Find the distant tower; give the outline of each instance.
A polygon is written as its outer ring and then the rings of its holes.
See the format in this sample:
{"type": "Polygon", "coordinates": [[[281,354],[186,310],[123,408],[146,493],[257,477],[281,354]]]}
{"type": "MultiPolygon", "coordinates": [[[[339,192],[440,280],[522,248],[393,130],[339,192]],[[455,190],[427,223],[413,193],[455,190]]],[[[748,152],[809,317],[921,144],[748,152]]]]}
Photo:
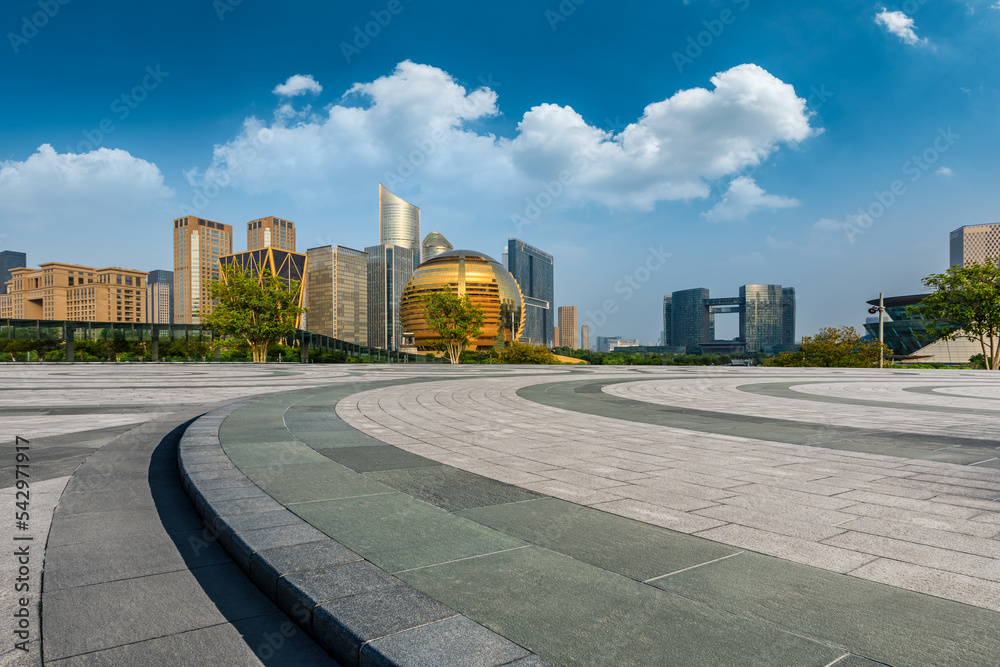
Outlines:
{"type": "Polygon", "coordinates": [[[173,310],[173,299],[174,275],[172,271],[162,270],[154,270],[147,275],[146,300],[146,322],[158,324],[172,324],[174,315],[173,310]]]}
{"type": "Polygon", "coordinates": [[[574,306],[563,306],[558,309],[559,320],[560,346],[572,349],[577,349],[577,342],[576,338],[577,332],[577,308],[574,306]]]}
{"type": "Polygon", "coordinates": [[[200,315],[204,315],[211,311],[212,304],[207,287],[210,282],[219,279],[219,257],[233,253],[232,226],[192,216],[184,216],[173,221],[174,279],[173,297],[174,301],[174,324],[201,324],[200,315]]]}
{"type": "Polygon", "coordinates": [[[436,231],[431,231],[424,239],[422,245],[422,254],[421,263],[433,258],[443,253],[454,249],[452,245],[443,235],[436,231]]]}
{"type": "Polygon", "coordinates": [[[420,209],[390,192],[380,183],[379,188],[379,244],[398,246],[408,249],[413,253],[417,265],[421,259],[420,230],[420,209]]]}
{"type": "Polygon", "coordinates": [[[996,263],[1000,254],[1000,223],[964,226],[950,233],[950,265],[966,266],[974,262],[981,263],[989,259],[996,263]]]}
{"type": "Polygon", "coordinates": [[[247,223],[247,250],[257,250],[272,247],[293,252],[296,250],[295,227],[293,222],[269,216],[247,223]]]}
{"type": "Polygon", "coordinates": [[[581,328],[581,344],[580,349],[585,350],[589,350],[589,326],[584,324],[581,328]]]}

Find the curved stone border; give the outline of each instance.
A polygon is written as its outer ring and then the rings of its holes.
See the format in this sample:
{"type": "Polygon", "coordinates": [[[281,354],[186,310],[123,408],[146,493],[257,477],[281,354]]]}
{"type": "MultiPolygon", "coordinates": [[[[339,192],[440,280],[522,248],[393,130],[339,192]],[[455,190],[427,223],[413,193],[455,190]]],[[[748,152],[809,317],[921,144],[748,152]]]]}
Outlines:
{"type": "Polygon", "coordinates": [[[182,485],[206,525],[207,529],[259,588],[344,667],[434,666],[479,666],[542,667],[554,665],[402,582],[305,522],[267,494],[234,465],[221,446],[219,432],[223,422],[231,413],[264,397],[230,403],[203,416],[189,426],[178,445],[178,459],[182,485]]]}

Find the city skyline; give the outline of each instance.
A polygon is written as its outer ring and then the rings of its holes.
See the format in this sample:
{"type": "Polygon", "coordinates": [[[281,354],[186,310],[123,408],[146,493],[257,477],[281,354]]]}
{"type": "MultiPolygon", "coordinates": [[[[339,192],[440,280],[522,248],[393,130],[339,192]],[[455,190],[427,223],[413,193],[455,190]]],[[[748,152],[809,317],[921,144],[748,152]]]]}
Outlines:
{"type": "MultiPolygon", "coordinates": [[[[798,334],[810,335],[823,326],[863,325],[864,302],[876,295],[918,293],[922,276],[948,268],[948,234],[957,227],[994,223],[999,219],[992,190],[1000,66],[993,54],[1000,17],[992,1],[917,3],[902,18],[874,3],[849,1],[830,8],[715,1],[632,8],[580,5],[567,15],[557,4],[509,3],[501,16],[485,8],[464,8],[442,23],[442,9],[405,3],[363,48],[353,42],[385,4],[284,8],[280,14],[244,3],[223,10],[183,0],[169,9],[123,5],[89,14],[68,5],[26,41],[17,31],[38,5],[17,0],[0,10],[0,21],[17,37],[2,56],[14,103],[5,107],[0,162],[0,249],[26,252],[33,258],[98,266],[122,264],[126,241],[121,228],[155,240],[164,221],[192,215],[237,226],[271,211],[296,221],[299,247],[370,247],[377,206],[368,193],[377,181],[405,200],[419,202],[427,225],[463,246],[493,252],[514,236],[557,256],[556,305],[575,304],[592,337],[618,335],[657,340],[663,296],[693,283],[717,292],[736,284],[792,284],[798,289],[798,334]],[[293,54],[240,48],[259,31],[275,44],[302,44],[293,54]],[[529,47],[499,54],[482,49],[483,33],[497,41],[513,35],[529,47]],[[644,162],[636,157],[645,149],[671,145],[670,157],[644,162]],[[172,36],[180,30],[203,45],[198,57],[172,36]],[[161,26],[141,39],[127,25],[161,26]],[[636,281],[652,257],[661,268],[636,281]],[[611,302],[603,325],[592,318],[611,302]],[[629,52],[610,47],[628,36],[629,52]],[[741,106],[744,92],[759,102],[741,106]],[[54,91],[73,104],[55,104],[54,91]]],[[[171,267],[166,242],[129,248],[130,267],[146,271],[171,267]]]]}

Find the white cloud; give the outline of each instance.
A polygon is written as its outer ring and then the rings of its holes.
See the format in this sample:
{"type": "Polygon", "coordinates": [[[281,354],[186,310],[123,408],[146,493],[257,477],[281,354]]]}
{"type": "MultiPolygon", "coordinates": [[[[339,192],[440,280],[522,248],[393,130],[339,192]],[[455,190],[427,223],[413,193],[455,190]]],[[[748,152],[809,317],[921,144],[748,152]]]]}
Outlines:
{"type": "Polygon", "coordinates": [[[164,185],[163,175],[155,164],[135,157],[123,150],[102,148],[82,154],[58,153],[49,144],[43,144],[24,161],[0,161],[0,218],[12,223],[13,236],[8,245],[26,244],[29,237],[48,234],[55,229],[69,229],[67,221],[81,236],[62,234],[39,237],[39,242],[51,256],[36,257],[36,261],[105,262],[110,264],[130,261],[128,255],[114,260],[75,256],[80,245],[96,237],[120,240],[124,238],[142,239],[142,225],[167,218],[162,209],[175,192],[164,185]]]}
{"type": "Polygon", "coordinates": [[[800,202],[796,199],[766,194],[751,177],[738,177],[731,182],[728,190],[720,202],[715,205],[712,209],[702,214],[708,222],[718,222],[740,220],[761,209],[774,209],[793,208],[799,206],[800,202]]]}
{"type": "Polygon", "coordinates": [[[884,8],[875,17],[875,22],[883,26],[891,33],[900,38],[900,40],[909,45],[920,45],[929,43],[926,39],[918,38],[914,30],[915,24],[914,20],[901,11],[890,11],[884,8]]]}
{"type": "Polygon", "coordinates": [[[284,84],[280,84],[273,89],[272,93],[281,97],[293,97],[310,93],[318,94],[322,92],[323,88],[311,75],[301,75],[297,74],[288,78],[284,84]]]}
{"type": "Polygon", "coordinates": [[[954,175],[954,171],[950,168],[945,166],[942,166],[935,171],[935,174],[939,176],[939,177],[948,178],[952,177],[954,175]]]}
{"type": "Polygon", "coordinates": [[[591,125],[571,107],[540,103],[524,114],[512,139],[480,131],[477,122],[500,114],[496,92],[485,86],[471,91],[439,68],[403,61],[391,74],[366,83],[357,83],[322,114],[279,111],[271,122],[249,117],[235,139],[215,148],[211,164],[204,171],[192,170],[188,175],[191,183],[224,182],[252,193],[283,191],[300,200],[362,196],[369,199],[374,180],[403,192],[419,189],[422,202],[433,200],[459,208],[474,200],[481,208],[503,206],[502,215],[524,206],[523,198],[558,189],[557,206],[596,203],[610,207],[649,210],[659,201],[708,197],[708,183],[759,163],[784,145],[794,145],[820,132],[812,126],[805,101],[788,85],[754,64],[739,65],[712,78],[713,89],[691,88],[648,106],[640,118],[617,133],[591,125]]]}

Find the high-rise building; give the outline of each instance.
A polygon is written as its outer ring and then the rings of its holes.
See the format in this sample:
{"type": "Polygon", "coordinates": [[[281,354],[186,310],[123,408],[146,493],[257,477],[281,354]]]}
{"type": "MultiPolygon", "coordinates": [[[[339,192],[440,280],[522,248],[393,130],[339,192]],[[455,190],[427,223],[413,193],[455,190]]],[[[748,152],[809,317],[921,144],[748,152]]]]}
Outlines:
{"type": "Polygon", "coordinates": [[[8,251],[0,251],[0,294],[5,294],[7,291],[6,283],[11,279],[11,270],[15,268],[26,268],[26,252],[8,251]]]}
{"type": "Polygon", "coordinates": [[[660,346],[673,346],[671,330],[672,312],[672,295],[665,295],[663,299],[663,318],[664,328],[661,334],[660,346]]]}
{"type": "Polygon", "coordinates": [[[794,345],[796,340],[796,331],[795,327],[796,319],[796,303],[795,288],[791,287],[784,287],[782,291],[782,312],[783,322],[782,345],[794,345]]]}
{"type": "Polygon", "coordinates": [[[247,250],[256,250],[271,247],[296,252],[295,226],[293,222],[271,216],[247,222],[247,250]]]}
{"type": "Polygon", "coordinates": [[[577,308],[574,306],[564,306],[558,308],[559,319],[560,341],[560,346],[575,349],[577,348],[577,341],[576,337],[577,331],[577,308]]]}
{"type": "Polygon", "coordinates": [[[712,340],[709,309],[705,304],[710,295],[707,288],[695,288],[673,292],[671,299],[671,322],[668,328],[672,345],[685,347],[689,353],[693,353],[704,343],[712,340]]]}
{"type": "Polygon", "coordinates": [[[785,313],[786,309],[784,289],[779,285],[745,285],[740,287],[739,296],[741,303],[739,337],[749,352],[763,351],[767,347],[783,345],[786,331],[785,313]]]}
{"type": "Polygon", "coordinates": [[[715,343],[740,344],[748,352],[756,352],[780,346],[789,346],[795,343],[796,296],[794,288],[777,285],[745,285],[740,288],[739,297],[710,298],[708,289],[700,288],[675,292],[664,300],[664,345],[683,347],[692,354],[715,343]],[[740,313],[739,338],[735,341],[716,341],[714,323],[715,313],[740,313]]]}
{"type": "Polygon", "coordinates": [[[950,266],[966,266],[972,263],[982,263],[989,259],[996,263],[1000,257],[1000,222],[991,224],[971,225],[960,227],[950,233],[950,266]]]}
{"type": "Polygon", "coordinates": [[[155,270],[147,274],[146,301],[146,322],[157,324],[173,324],[173,272],[164,270],[155,270]]]}
{"type": "Polygon", "coordinates": [[[580,349],[585,350],[589,350],[589,325],[582,325],[581,330],[581,344],[580,349]]]}
{"type": "MultiPolygon", "coordinates": [[[[558,344],[561,344],[560,333],[559,327],[555,326],[553,329],[553,340],[558,344]]],[[[559,346],[555,345],[553,346],[559,346]]]]}
{"type": "Polygon", "coordinates": [[[419,250],[415,251],[408,247],[381,244],[364,248],[367,255],[367,318],[368,346],[384,349],[398,350],[402,344],[402,329],[399,312],[399,304],[408,281],[418,263],[419,250]]]}
{"type": "Polygon", "coordinates": [[[452,245],[443,235],[436,231],[431,231],[424,239],[422,245],[422,254],[421,263],[439,255],[454,249],[452,245]]]}
{"type": "Polygon", "coordinates": [[[232,226],[191,216],[186,216],[174,220],[173,248],[174,252],[174,321],[178,324],[197,324],[201,322],[199,314],[210,313],[212,304],[207,290],[208,282],[219,279],[219,257],[233,253],[232,226]]]}
{"type": "Polygon", "coordinates": [[[410,250],[415,261],[414,268],[421,263],[420,216],[420,209],[390,192],[380,182],[379,187],[379,245],[396,246],[410,250]]]}
{"type": "Polygon", "coordinates": [[[368,301],[367,256],[365,252],[344,247],[328,245],[307,250],[307,263],[305,297],[305,305],[308,309],[306,327],[310,332],[328,336],[359,345],[368,345],[368,301]]]}
{"type": "Polygon", "coordinates": [[[146,321],[144,302],[146,273],[140,271],[112,267],[96,268],[57,262],[40,264],[39,269],[13,268],[8,292],[0,297],[0,318],[133,323],[142,323],[146,321]]]}
{"type": "Polygon", "coordinates": [[[561,343],[553,337],[549,337],[554,334],[554,263],[553,256],[517,239],[508,240],[507,248],[504,254],[506,258],[504,265],[517,281],[523,295],[525,304],[524,329],[521,337],[521,341],[552,347],[561,343]]]}

